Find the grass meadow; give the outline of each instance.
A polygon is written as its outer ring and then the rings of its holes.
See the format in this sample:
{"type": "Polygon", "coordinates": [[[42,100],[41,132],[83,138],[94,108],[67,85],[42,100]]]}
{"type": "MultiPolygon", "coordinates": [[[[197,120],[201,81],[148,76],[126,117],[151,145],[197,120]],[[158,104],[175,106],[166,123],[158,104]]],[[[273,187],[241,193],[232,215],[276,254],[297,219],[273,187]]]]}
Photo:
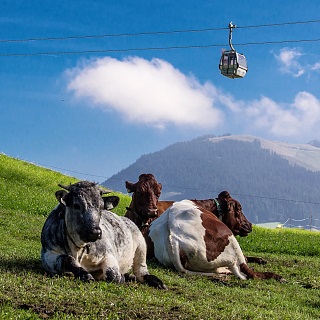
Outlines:
{"type": "MultiPolygon", "coordinates": [[[[84,283],[71,277],[49,277],[41,266],[40,257],[40,233],[46,217],[57,204],[54,193],[58,188],[58,183],[67,184],[75,182],[74,178],[24,162],[0,154],[0,319],[193,319],[238,319],[320,319],[320,232],[283,229],[272,230],[255,227],[249,237],[238,239],[245,254],[263,257],[269,261],[265,266],[251,265],[258,271],[271,271],[282,275],[287,280],[284,284],[273,280],[252,280],[244,281],[231,276],[222,281],[198,276],[188,276],[178,273],[174,270],[164,268],[154,260],[148,261],[149,271],[164,280],[169,291],[160,291],[138,283],[117,284],[102,282],[84,283]]],[[[131,199],[128,195],[117,194],[121,197],[120,204],[114,211],[122,216],[131,199]]]]}

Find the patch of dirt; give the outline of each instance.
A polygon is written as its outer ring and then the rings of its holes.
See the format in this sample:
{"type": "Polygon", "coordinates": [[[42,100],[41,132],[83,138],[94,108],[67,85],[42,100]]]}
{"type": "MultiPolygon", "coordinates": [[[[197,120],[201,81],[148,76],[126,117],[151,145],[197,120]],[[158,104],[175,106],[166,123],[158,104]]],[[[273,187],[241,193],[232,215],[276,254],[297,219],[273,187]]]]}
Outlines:
{"type": "Polygon", "coordinates": [[[31,310],[42,318],[45,319],[52,317],[57,313],[60,313],[72,315],[77,315],[81,310],[75,311],[70,304],[65,306],[61,305],[57,307],[58,306],[51,305],[53,306],[41,305],[36,305],[24,303],[17,306],[17,308],[19,308],[23,310],[31,310]]]}

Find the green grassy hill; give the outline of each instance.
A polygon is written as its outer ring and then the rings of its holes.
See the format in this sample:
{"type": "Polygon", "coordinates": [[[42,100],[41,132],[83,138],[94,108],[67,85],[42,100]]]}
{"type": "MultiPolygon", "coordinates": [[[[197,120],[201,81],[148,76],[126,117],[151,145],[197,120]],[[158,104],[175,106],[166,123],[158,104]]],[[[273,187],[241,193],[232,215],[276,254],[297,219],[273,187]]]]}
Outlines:
{"type": "MultiPolygon", "coordinates": [[[[69,184],[78,181],[74,177],[70,177],[54,171],[33,165],[33,164],[11,158],[0,153],[0,210],[7,210],[12,213],[18,211],[35,215],[46,216],[58,204],[54,194],[60,188],[57,184],[69,184]]],[[[130,197],[116,193],[121,198],[119,207],[113,210],[119,214],[124,212],[124,207],[130,203],[130,197]]]]}
{"type": "MultiPolygon", "coordinates": [[[[272,271],[280,274],[287,279],[287,283],[280,283],[273,280],[267,281],[252,280],[242,281],[231,276],[224,281],[216,281],[203,277],[179,275],[176,271],[163,268],[155,261],[149,261],[149,270],[165,281],[169,291],[159,291],[144,285],[133,283],[121,285],[102,282],[86,283],[67,277],[49,277],[44,271],[40,262],[40,233],[46,217],[57,204],[54,194],[59,188],[58,183],[67,184],[75,182],[74,178],[2,155],[0,156],[0,319],[229,319],[318,319],[320,312],[320,234],[315,232],[290,230],[271,230],[255,227],[252,234],[244,239],[238,239],[245,254],[265,257],[270,262],[265,266],[253,266],[257,271],[272,271]]],[[[118,194],[121,198],[119,206],[113,211],[122,216],[131,199],[128,195],[118,194]]]]}

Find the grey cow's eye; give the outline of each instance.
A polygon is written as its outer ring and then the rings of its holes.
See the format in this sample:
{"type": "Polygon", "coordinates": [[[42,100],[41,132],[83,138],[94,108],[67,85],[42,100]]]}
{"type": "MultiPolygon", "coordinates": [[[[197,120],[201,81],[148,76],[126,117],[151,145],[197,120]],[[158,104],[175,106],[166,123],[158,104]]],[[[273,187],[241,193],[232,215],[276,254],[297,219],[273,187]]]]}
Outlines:
{"type": "Polygon", "coordinates": [[[74,209],[79,210],[80,209],[80,205],[79,204],[75,204],[73,205],[74,209]]]}

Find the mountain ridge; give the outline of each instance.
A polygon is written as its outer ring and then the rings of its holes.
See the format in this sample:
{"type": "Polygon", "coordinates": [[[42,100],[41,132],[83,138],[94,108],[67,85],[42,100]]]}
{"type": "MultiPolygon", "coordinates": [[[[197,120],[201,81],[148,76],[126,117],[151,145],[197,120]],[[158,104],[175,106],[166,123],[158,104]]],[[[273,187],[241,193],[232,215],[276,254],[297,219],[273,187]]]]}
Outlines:
{"type": "Polygon", "coordinates": [[[142,156],[135,162],[103,183],[107,187],[125,193],[125,180],[136,182],[141,173],[153,173],[157,180],[163,184],[161,199],[173,200],[177,201],[187,198],[203,199],[216,197],[222,190],[228,190],[232,196],[240,201],[248,218],[254,223],[266,223],[266,222],[308,219],[312,216],[314,221],[320,220],[320,201],[318,191],[320,187],[320,169],[319,164],[320,148],[307,144],[290,144],[272,141],[252,136],[244,136],[226,135],[222,136],[206,135],[189,141],[179,142],[169,146],[159,151],[142,156]]]}
{"type": "MultiPolygon", "coordinates": [[[[253,142],[258,139],[261,143],[261,148],[269,150],[276,153],[289,161],[290,164],[295,165],[299,165],[309,170],[314,171],[320,171],[320,142],[316,141],[319,143],[319,147],[316,146],[309,143],[303,144],[298,144],[288,143],[277,141],[271,141],[266,139],[248,135],[228,135],[230,136],[225,136],[213,138],[209,138],[209,141],[214,142],[221,141],[227,139],[239,141],[253,142]]],[[[315,140],[312,142],[316,144],[315,140]]]]}

